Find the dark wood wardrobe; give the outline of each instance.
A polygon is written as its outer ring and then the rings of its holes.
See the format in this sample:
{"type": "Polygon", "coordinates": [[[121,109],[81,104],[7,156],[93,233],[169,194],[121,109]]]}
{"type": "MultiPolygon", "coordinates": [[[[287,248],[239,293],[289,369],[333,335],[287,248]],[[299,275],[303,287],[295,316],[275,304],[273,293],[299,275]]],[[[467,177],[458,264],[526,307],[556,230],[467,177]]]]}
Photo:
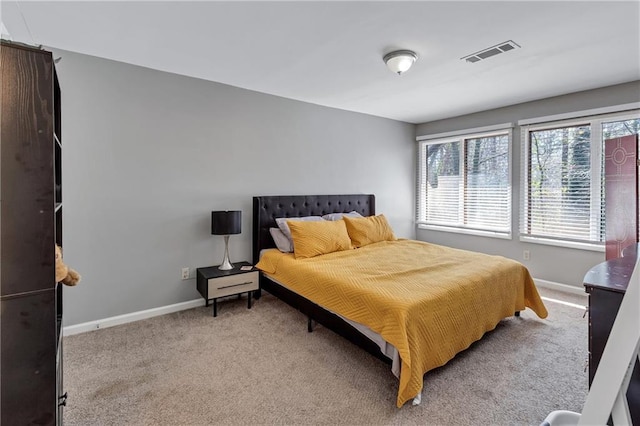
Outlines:
{"type": "Polygon", "coordinates": [[[2,41],[0,47],[1,87],[0,184],[0,301],[1,305],[0,328],[1,367],[0,396],[0,424],[5,425],[53,425],[62,423],[62,408],[67,403],[62,391],[62,284],[56,283],[54,244],[62,244],[61,128],[60,93],[52,53],[41,49],[16,43],[2,41]]]}

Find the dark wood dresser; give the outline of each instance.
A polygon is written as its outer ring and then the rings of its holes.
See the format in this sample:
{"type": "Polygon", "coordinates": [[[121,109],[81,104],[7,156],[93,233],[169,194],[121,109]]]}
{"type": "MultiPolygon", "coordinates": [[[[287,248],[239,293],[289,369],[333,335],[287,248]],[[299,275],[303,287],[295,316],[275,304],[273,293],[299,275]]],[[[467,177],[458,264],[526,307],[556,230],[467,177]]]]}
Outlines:
{"type": "MultiPolygon", "coordinates": [[[[622,252],[623,256],[600,263],[587,272],[584,278],[584,284],[586,291],[589,295],[589,385],[591,386],[596,370],[600,361],[613,324],[633,271],[639,251],[637,243],[628,247],[622,252]]],[[[628,403],[631,413],[633,424],[640,425],[640,362],[636,361],[636,365],[631,380],[627,394],[628,403]]]]}

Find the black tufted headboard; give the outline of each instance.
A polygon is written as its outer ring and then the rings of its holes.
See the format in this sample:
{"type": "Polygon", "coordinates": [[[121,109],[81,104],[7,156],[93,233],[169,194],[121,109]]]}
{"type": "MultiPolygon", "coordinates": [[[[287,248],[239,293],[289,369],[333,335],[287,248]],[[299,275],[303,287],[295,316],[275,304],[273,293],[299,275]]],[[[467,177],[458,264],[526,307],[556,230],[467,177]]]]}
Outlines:
{"type": "Polygon", "coordinates": [[[268,229],[277,226],[275,219],[282,217],[298,217],[316,215],[323,215],[331,213],[356,211],[364,216],[375,215],[375,196],[371,194],[355,194],[351,195],[303,195],[281,196],[261,196],[253,197],[253,264],[257,263],[259,259],[260,250],[276,247],[268,229]]]}

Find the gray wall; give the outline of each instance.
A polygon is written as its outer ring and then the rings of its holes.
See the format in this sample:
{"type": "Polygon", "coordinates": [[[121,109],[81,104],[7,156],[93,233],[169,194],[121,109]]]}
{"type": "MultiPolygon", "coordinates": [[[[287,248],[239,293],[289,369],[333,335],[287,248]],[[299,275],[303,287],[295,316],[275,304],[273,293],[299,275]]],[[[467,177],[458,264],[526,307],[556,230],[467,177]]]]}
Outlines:
{"type": "Polygon", "coordinates": [[[199,298],[194,279],[181,281],[180,267],[200,267],[221,263],[224,245],[222,238],[210,235],[210,210],[242,209],[243,213],[242,235],[230,237],[231,260],[251,260],[251,208],[253,195],[375,193],[378,211],[386,214],[398,236],[414,238],[415,125],[299,102],[214,83],[54,49],[62,59],[57,68],[62,88],[63,142],[64,260],[83,275],[77,287],[65,288],[65,326],[182,302],[199,298]]]}
{"type": "MultiPolygon", "coordinates": [[[[545,245],[520,242],[518,237],[520,208],[520,154],[521,150],[520,127],[516,126],[513,133],[512,161],[513,181],[512,227],[513,240],[506,240],[421,229],[417,229],[417,239],[455,247],[506,256],[522,262],[535,278],[581,287],[584,274],[593,266],[605,260],[604,253],[545,245]],[[523,258],[523,250],[530,250],[530,260],[526,262],[523,258]]],[[[515,123],[519,120],[635,102],[640,102],[640,81],[639,81],[526,103],[418,125],[416,132],[417,136],[460,130],[509,122],[515,123]]]]}

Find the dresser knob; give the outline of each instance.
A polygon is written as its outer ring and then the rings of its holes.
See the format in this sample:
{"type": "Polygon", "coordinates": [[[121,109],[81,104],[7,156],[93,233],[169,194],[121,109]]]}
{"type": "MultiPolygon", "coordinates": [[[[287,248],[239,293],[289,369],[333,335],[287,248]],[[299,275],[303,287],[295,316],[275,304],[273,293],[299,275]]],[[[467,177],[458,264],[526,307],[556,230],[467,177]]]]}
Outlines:
{"type": "Polygon", "coordinates": [[[58,398],[60,401],[58,405],[59,406],[66,406],[68,395],[68,394],[66,391],[64,394],[58,397],[58,398]]]}

